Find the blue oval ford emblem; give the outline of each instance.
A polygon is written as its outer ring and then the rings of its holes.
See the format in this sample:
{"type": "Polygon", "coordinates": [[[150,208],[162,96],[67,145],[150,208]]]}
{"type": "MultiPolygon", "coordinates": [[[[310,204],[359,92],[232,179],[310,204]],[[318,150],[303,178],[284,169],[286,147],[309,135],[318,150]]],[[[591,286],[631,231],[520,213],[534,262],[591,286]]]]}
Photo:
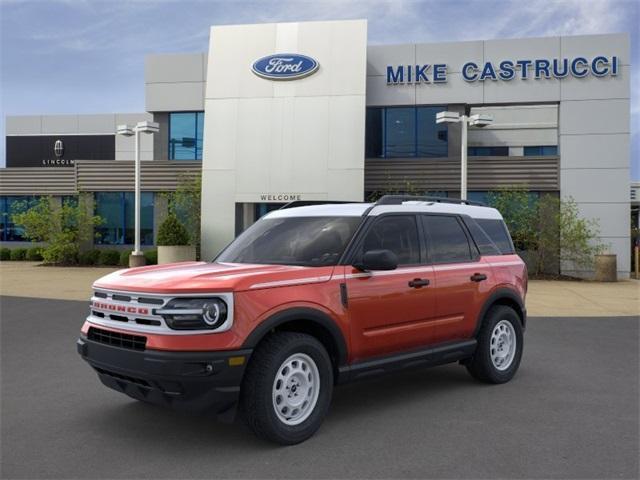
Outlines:
{"type": "Polygon", "coordinates": [[[318,62],[312,58],[304,55],[283,53],[266,56],[259,59],[253,63],[252,68],[253,73],[260,77],[275,80],[290,80],[302,78],[310,75],[314,73],[318,70],[319,66],[318,62]]]}

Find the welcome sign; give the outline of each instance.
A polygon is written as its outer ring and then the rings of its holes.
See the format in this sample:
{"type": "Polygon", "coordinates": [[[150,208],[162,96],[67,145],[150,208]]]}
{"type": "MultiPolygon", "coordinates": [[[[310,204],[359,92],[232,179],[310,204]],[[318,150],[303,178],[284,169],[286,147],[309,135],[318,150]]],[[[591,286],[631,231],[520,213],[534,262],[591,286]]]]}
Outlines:
{"type": "MultiPolygon", "coordinates": [[[[465,62],[461,68],[462,77],[467,82],[488,81],[510,81],[516,79],[523,80],[558,79],[570,76],[575,78],[616,76],[619,72],[619,57],[599,55],[592,58],[588,58],[580,56],[571,58],[503,60],[497,63],[487,62],[480,64],[473,62],[465,62]]],[[[387,66],[386,73],[386,80],[389,85],[403,84],[442,83],[447,83],[447,64],[427,64],[387,66]]]]}

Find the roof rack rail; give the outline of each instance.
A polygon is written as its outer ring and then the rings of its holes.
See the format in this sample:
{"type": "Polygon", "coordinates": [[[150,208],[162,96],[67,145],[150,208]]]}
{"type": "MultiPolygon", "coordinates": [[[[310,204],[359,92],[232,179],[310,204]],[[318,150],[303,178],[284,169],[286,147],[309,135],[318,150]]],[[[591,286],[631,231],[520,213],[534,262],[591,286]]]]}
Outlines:
{"type": "Polygon", "coordinates": [[[298,207],[314,205],[333,204],[361,203],[356,201],[343,201],[335,200],[337,201],[325,200],[295,200],[297,201],[292,201],[286,204],[279,208],[280,210],[298,207]]]}
{"type": "Polygon", "coordinates": [[[404,202],[413,201],[418,201],[440,203],[458,204],[480,206],[486,206],[486,204],[479,202],[446,197],[430,196],[395,195],[383,195],[374,205],[399,205],[404,202]]]}

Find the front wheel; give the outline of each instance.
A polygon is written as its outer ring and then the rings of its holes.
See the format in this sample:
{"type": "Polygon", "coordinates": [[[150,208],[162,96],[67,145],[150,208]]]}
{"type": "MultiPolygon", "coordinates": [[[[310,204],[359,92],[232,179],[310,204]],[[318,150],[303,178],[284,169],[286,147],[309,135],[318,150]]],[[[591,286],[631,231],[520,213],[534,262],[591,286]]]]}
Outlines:
{"type": "Polygon", "coordinates": [[[328,410],[332,395],[333,381],[333,371],[330,359],[323,345],[312,336],[294,332],[278,332],[271,335],[259,345],[252,357],[243,382],[241,403],[244,415],[250,427],[258,436],[277,443],[287,445],[299,443],[309,438],[318,430],[328,410]]]}
{"type": "Polygon", "coordinates": [[[477,337],[478,344],[474,355],[466,365],[468,371],[475,378],[484,382],[498,384],[507,382],[512,379],[518,369],[522,355],[523,345],[522,325],[518,314],[508,306],[498,305],[490,309],[485,318],[477,337]]]}

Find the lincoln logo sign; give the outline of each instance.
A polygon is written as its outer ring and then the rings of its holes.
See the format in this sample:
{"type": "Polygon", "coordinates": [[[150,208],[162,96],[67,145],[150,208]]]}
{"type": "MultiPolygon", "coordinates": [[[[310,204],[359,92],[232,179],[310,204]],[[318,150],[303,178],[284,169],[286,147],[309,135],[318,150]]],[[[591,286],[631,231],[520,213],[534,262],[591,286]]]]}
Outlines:
{"type": "Polygon", "coordinates": [[[295,54],[276,54],[260,58],[251,65],[253,73],[262,78],[274,80],[294,80],[309,76],[317,71],[319,67],[318,62],[314,59],[305,55],[295,54]]]}
{"type": "MultiPolygon", "coordinates": [[[[468,82],[501,81],[521,80],[560,79],[570,76],[578,79],[591,76],[596,77],[614,77],[619,74],[620,62],[619,57],[598,55],[591,58],[579,56],[571,58],[503,60],[496,62],[465,62],[459,70],[464,81],[468,82]]],[[[402,84],[434,84],[447,82],[447,74],[448,66],[443,63],[438,64],[427,64],[387,66],[386,73],[387,84],[391,85],[402,84]]]]}
{"type": "Polygon", "coordinates": [[[58,159],[62,157],[64,153],[64,146],[63,141],[59,139],[55,141],[54,146],[54,153],[55,155],[58,159]]]}

